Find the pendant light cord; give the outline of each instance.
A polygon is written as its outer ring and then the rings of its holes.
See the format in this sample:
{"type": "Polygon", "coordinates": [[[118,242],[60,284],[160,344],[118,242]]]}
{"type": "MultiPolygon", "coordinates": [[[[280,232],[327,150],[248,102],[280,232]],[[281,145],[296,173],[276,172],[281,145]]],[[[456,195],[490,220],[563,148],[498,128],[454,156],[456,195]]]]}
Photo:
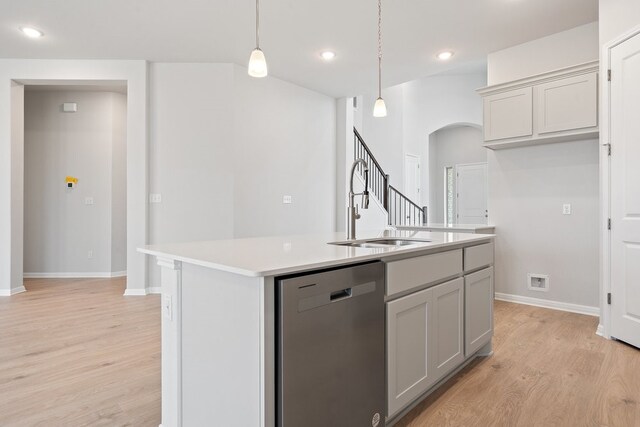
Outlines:
{"type": "Polygon", "coordinates": [[[256,46],[259,50],[259,25],[260,21],[259,8],[259,0],[256,0],[256,46]]]}
{"type": "Polygon", "coordinates": [[[382,15],[381,6],[381,0],[378,0],[378,74],[378,78],[379,98],[381,98],[381,73],[382,51],[382,33],[381,28],[382,20],[381,13],[382,15]]]}

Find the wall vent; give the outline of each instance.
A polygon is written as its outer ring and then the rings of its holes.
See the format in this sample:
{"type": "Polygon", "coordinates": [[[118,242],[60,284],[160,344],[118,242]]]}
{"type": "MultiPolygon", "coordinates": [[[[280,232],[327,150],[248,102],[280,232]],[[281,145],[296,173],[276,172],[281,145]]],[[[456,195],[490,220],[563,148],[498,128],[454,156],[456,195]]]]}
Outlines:
{"type": "Polygon", "coordinates": [[[549,288],[549,275],[537,274],[529,273],[527,276],[527,286],[529,290],[540,291],[547,292],[549,288]]]}

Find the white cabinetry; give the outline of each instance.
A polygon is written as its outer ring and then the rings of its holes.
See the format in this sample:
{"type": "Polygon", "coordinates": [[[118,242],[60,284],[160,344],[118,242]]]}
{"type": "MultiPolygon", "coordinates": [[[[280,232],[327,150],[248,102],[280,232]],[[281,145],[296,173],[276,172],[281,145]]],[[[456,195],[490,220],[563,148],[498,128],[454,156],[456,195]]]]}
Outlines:
{"type": "Polygon", "coordinates": [[[439,380],[454,369],[464,361],[464,280],[461,278],[433,287],[433,307],[434,319],[432,323],[433,331],[432,335],[434,352],[433,359],[433,371],[435,378],[439,380]]]}
{"type": "Polygon", "coordinates": [[[387,360],[388,382],[388,413],[391,417],[408,404],[412,402],[458,365],[464,361],[463,341],[464,331],[463,313],[464,301],[464,282],[462,277],[403,297],[387,303],[387,360]]]}
{"type": "Polygon", "coordinates": [[[515,81],[487,87],[478,91],[483,98],[484,112],[484,131],[485,147],[495,149],[555,142],[594,138],[598,137],[598,89],[597,80],[598,61],[587,63],[515,81]]]}
{"type": "Polygon", "coordinates": [[[431,345],[433,329],[432,325],[433,295],[432,289],[427,289],[387,303],[387,362],[388,384],[388,415],[391,416],[418,397],[435,383],[435,375],[430,362],[432,358],[433,346],[431,345]]]}
{"type": "Polygon", "coordinates": [[[493,271],[493,266],[469,275],[464,277],[465,295],[465,357],[470,356],[490,341],[493,334],[493,302],[494,298],[493,271]]]}
{"type": "Polygon", "coordinates": [[[532,87],[526,87],[526,88],[511,90],[487,96],[483,98],[484,122],[484,129],[485,141],[493,141],[507,138],[522,137],[530,137],[533,133],[533,118],[532,87]]]}

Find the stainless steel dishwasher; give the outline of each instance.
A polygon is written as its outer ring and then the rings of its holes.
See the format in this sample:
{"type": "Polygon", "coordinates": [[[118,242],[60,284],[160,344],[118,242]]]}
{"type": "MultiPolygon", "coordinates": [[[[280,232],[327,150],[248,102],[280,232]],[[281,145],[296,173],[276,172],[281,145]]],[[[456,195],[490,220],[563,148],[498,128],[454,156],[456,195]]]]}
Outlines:
{"type": "Polygon", "coordinates": [[[385,400],[384,285],[384,265],[380,261],[366,264],[336,269],[318,273],[280,279],[276,284],[277,313],[276,318],[277,340],[276,356],[277,360],[277,425],[284,427],[312,427],[316,426],[375,427],[384,425],[385,400]]]}

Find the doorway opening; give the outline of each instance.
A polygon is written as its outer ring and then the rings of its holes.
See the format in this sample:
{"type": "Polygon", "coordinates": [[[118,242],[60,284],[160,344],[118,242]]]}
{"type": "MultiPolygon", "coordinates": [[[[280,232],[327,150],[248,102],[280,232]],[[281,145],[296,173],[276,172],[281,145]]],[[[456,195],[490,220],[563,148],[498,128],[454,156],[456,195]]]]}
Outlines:
{"type": "Polygon", "coordinates": [[[464,124],[457,124],[444,127],[430,134],[429,139],[428,152],[429,166],[428,170],[429,222],[436,224],[440,223],[449,224],[487,224],[488,218],[487,200],[488,202],[487,155],[486,150],[482,145],[482,131],[479,126],[464,124]]]}
{"type": "Polygon", "coordinates": [[[127,266],[127,83],[105,85],[25,85],[24,96],[24,255],[23,272],[26,279],[123,278],[114,283],[124,291],[127,266]]]}

